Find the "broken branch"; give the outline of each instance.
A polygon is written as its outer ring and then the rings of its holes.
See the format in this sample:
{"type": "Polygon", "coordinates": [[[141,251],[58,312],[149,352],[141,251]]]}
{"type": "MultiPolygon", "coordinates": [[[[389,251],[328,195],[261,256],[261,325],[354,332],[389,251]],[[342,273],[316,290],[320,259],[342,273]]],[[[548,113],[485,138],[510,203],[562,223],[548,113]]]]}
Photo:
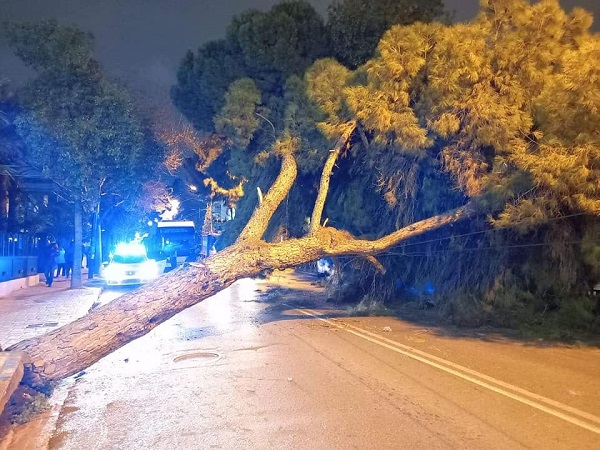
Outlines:
{"type": "Polygon", "coordinates": [[[264,196],[262,203],[256,208],[249,221],[239,236],[236,242],[240,242],[251,239],[261,239],[265,232],[273,215],[281,203],[287,196],[296,178],[298,170],[296,161],[292,150],[284,151],[280,172],[275,181],[268,191],[264,196]]]}
{"type": "Polygon", "coordinates": [[[327,197],[332,171],[336,161],[342,149],[348,142],[353,132],[356,128],[356,121],[352,121],[345,124],[345,129],[332,150],[331,150],[323,168],[319,188],[312,215],[310,233],[315,233],[321,226],[321,220],[325,202],[327,197]]]}

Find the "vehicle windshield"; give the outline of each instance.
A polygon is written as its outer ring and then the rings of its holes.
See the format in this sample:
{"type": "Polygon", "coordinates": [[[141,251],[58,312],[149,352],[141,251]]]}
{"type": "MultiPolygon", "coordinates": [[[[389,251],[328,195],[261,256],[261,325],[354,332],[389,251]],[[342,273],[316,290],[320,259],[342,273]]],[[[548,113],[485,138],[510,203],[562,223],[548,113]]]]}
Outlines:
{"type": "Polygon", "coordinates": [[[124,264],[128,264],[141,263],[146,261],[147,257],[144,255],[117,255],[119,254],[113,256],[113,262],[118,263],[124,264]]]}

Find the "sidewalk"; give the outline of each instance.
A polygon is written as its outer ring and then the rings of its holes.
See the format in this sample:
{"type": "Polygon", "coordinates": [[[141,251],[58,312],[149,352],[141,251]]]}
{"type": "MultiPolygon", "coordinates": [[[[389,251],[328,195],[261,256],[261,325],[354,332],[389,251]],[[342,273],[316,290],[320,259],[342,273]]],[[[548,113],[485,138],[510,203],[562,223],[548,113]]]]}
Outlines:
{"type": "MultiPolygon", "coordinates": [[[[3,350],[22,340],[32,338],[48,332],[67,324],[85,315],[97,300],[102,289],[98,280],[88,280],[84,278],[84,288],[70,290],[70,280],[59,278],[54,280],[52,287],[47,287],[42,280],[38,285],[14,292],[10,295],[0,299],[0,346],[3,350]]],[[[22,365],[25,356],[18,352],[0,352],[0,412],[18,385],[23,373],[22,365]]]]}

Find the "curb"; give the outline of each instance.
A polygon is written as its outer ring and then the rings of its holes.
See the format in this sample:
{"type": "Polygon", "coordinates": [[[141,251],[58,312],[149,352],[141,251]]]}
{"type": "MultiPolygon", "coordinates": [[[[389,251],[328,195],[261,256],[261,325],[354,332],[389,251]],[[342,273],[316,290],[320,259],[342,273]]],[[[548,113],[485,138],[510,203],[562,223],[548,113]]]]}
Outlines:
{"type": "Polygon", "coordinates": [[[26,354],[22,352],[0,352],[0,413],[2,413],[6,404],[18,386],[24,374],[24,364],[29,360],[26,354]]]}

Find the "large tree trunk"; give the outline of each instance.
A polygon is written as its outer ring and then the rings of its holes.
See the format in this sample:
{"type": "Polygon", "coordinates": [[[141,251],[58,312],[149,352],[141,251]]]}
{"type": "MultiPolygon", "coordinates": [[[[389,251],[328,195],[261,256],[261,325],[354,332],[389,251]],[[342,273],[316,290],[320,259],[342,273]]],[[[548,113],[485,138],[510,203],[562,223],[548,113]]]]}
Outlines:
{"type": "Polygon", "coordinates": [[[449,213],[418,222],[380,239],[371,241],[356,239],[346,232],[330,228],[322,228],[307,237],[271,244],[255,239],[246,239],[199,263],[194,263],[164,275],[160,279],[95,310],[78,320],[43,336],[23,341],[7,349],[27,352],[31,359],[31,364],[27,365],[25,381],[33,387],[77,373],[128,342],[142,336],[177,313],[225,289],[238,279],[255,276],[267,268],[286,268],[312,261],[324,256],[349,255],[369,255],[386,250],[404,239],[415,236],[463,218],[470,214],[470,208],[463,207],[449,213]]]}

